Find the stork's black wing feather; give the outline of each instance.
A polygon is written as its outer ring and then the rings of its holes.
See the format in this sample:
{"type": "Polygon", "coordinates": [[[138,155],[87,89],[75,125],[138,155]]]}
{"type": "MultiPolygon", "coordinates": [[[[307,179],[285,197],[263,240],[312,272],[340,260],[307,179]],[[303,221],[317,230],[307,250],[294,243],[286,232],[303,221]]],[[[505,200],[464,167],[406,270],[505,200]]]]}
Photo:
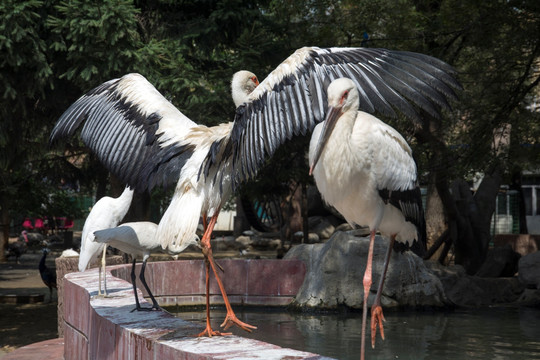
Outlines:
{"type": "Polygon", "coordinates": [[[97,156],[107,169],[122,181],[138,191],[144,191],[157,186],[167,186],[175,183],[178,179],[183,166],[193,153],[194,146],[186,143],[171,141],[177,134],[171,132],[190,128],[194,124],[184,116],[171,104],[143,77],[137,74],[129,74],[119,79],[111,80],[95,88],[80,98],[65,111],[56,124],[50,136],[51,143],[74,135],[82,126],[81,137],[83,141],[97,156]],[[160,131],[160,124],[164,121],[174,125],[160,131]],[[167,143],[162,142],[162,137],[167,137],[167,143]]]}
{"type": "MultiPolygon", "coordinates": [[[[422,122],[421,111],[425,112],[436,118],[440,116],[441,109],[450,107],[448,100],[456,97],[454,90],[461,87],[454,77],[454,70],[448,64],[429,56],[415,53],[365,48],[303,48],[294,53],[272,72],[253,92],[250,97],[252,101],[237,109],[234,126],[228,141],[227,150],[222,153],[223,158],[233,157],[233,187],[253,177],[265,161],[272,156],[278,147],[293,136],[303,135],[324,119],[327,103],[326,89],[332,80],[342,77],[352,78],[359,90],[361,110],[380,113],[385,116],[395,117],[398,112],[415,121],[422,122]],[[257,139],[262,139],[262,145],[259,144],[257,139]]],[[[212,162],[216,159],[207,158],[205,162],[212,162]]]]}
{"type": "MultiPolygon", "coordinates": [[[[410,190],[398,191],[390,191],[387,189],[383,189],[379,190],[379,194],[384,201],[392,205],[400,210],[404,216],[405,220],[415,225],[417,229],[418,239],[410,246],[410,250],[421,257],[425,255],[427,249],[426,226],[420,188],[418,185],[410,190]]],[[[394,246],[394,249],[402,251],[407,249],[406,243],[396,242],[394,246]]]]}

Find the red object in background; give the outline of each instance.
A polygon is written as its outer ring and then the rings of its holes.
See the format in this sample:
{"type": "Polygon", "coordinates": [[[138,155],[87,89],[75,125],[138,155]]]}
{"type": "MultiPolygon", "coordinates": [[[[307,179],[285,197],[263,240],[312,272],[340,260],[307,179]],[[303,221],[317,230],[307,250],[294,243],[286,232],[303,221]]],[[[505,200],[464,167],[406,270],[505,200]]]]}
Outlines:
{"type": "Polygon", "coordinates": [[[22,224],[22,227],[27,230],[31,230],[34,229],[31,218],[25,218],[25,219],[22,224]]]}
{"type": "Polygon", "coordinates": [[[73,227],[74,225],[73,219],[66,217],[57,217],[56,220],[56,222],[58,230],[65,231],[73,227]]]}
{"type": "Polygon", "coordinates": [[[71,228],[74,226],[74,222],[73,219],[69,218],[66,218],[65,222],[64,223],[63,229],[66,230],[70,229],[71,228]]]}
{"type": "Polygon", "coordinates": [[[47,217],[39,217],[35,219],[34,224],[34,229],[45,235],[47,235],[50,229],[49,226],[49,222],[47,217]]]}
{"type": "Polygon", "coordinates": [[[35,229],[40,230],[44,228],[44,222],[42,218],[36,218],[34,224],[35,229]]]}

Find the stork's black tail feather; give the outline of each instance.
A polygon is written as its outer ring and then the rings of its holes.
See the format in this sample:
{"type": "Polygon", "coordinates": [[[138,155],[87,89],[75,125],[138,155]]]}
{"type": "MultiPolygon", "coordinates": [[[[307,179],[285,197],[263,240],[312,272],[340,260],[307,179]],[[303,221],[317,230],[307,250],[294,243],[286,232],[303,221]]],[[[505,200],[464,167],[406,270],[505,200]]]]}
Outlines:
{"type": "Polygon", "coordinates": [[[418,238],[409,246],[408,244],[399,242],[394,242],[394,250],[401,252],[408,250],[410,250],[422,258],[426,254],[427,248],[426,226],[421,193],[419,185],[410,190],[398,191],[379,190],[379,193],[382,198],[397,208],[403,213],[405,220],[415,225],[417,229],[418,238]]]}

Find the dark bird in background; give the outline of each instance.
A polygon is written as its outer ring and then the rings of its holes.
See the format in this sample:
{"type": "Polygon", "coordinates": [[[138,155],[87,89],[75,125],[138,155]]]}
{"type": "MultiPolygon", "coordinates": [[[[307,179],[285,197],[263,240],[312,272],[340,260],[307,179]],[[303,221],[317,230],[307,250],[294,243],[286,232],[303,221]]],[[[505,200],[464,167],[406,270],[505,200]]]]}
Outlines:
{"type": "Polygon", "coordinates": [[[27,244],[28,248],[33,249],[41,248],[44,244],[45,238],[41,233],[23,230],[19,238],[20,241],[24,240],[27,244]]]}
{"type": "Polygon", "coordinates": [[[19,264],[20,263],[19,258],[24,254],[27,252],[29,242],[26,230],[23,230],[20,237],[19,237],[17,241],[8,244],[8,246],[6,254],[6,258],[8,258],[14,256],[16,260],[16,263],[19,264]]]}
{"type": "Polygon", "coordinates": [[[43,251],[43,255],[39,263],[39,270],[41,278],[45,285],[49,288],[50,294],[49,302],[52,301],[52,294],[53,288],[57,288],[56,271],[55,269],[50,269],[46,264],[46,258],[49,251],[46,247],[41,251],[43,251]]]}

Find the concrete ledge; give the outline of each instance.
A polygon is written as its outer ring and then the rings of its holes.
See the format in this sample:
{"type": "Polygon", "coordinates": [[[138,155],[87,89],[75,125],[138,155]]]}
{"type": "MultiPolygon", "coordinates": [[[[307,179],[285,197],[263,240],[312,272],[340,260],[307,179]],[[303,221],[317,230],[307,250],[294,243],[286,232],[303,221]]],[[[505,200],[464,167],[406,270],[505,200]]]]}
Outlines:
{"type": "MultiPolygon", "coordinates": [[[[132,265],[121,265],[108,268],[107,284],[110,298],[97,298],[98,282],[97,268],[81,273],[66,274],[64,285],[64,356],[65,360],[114,359],[322,359],[319,355],[280,347],[263,342],[236,336],[196,338],[192,336],[203,330],[202,326],[175,317],[165,311],[139,312],[130,312],[135,306],[131,284],[123,278],[129,278],[132,265]]],[[[223,281],[232,302],[236,304],[257,305],[284,305],[290,302],[303,282],[305,271],[305,265],[299,260],[218,260],[224,270],[223,281]]],[[[204,304],[204,262],[200,260],[148,263],[146,281],[162,305],[204,304]]],[[[219,289],[211,279],[212,300],[218,300],[219,289]]],[[[139,290],[139,297],[143,306],[150,306],[143,298],[139,290]]]]}

